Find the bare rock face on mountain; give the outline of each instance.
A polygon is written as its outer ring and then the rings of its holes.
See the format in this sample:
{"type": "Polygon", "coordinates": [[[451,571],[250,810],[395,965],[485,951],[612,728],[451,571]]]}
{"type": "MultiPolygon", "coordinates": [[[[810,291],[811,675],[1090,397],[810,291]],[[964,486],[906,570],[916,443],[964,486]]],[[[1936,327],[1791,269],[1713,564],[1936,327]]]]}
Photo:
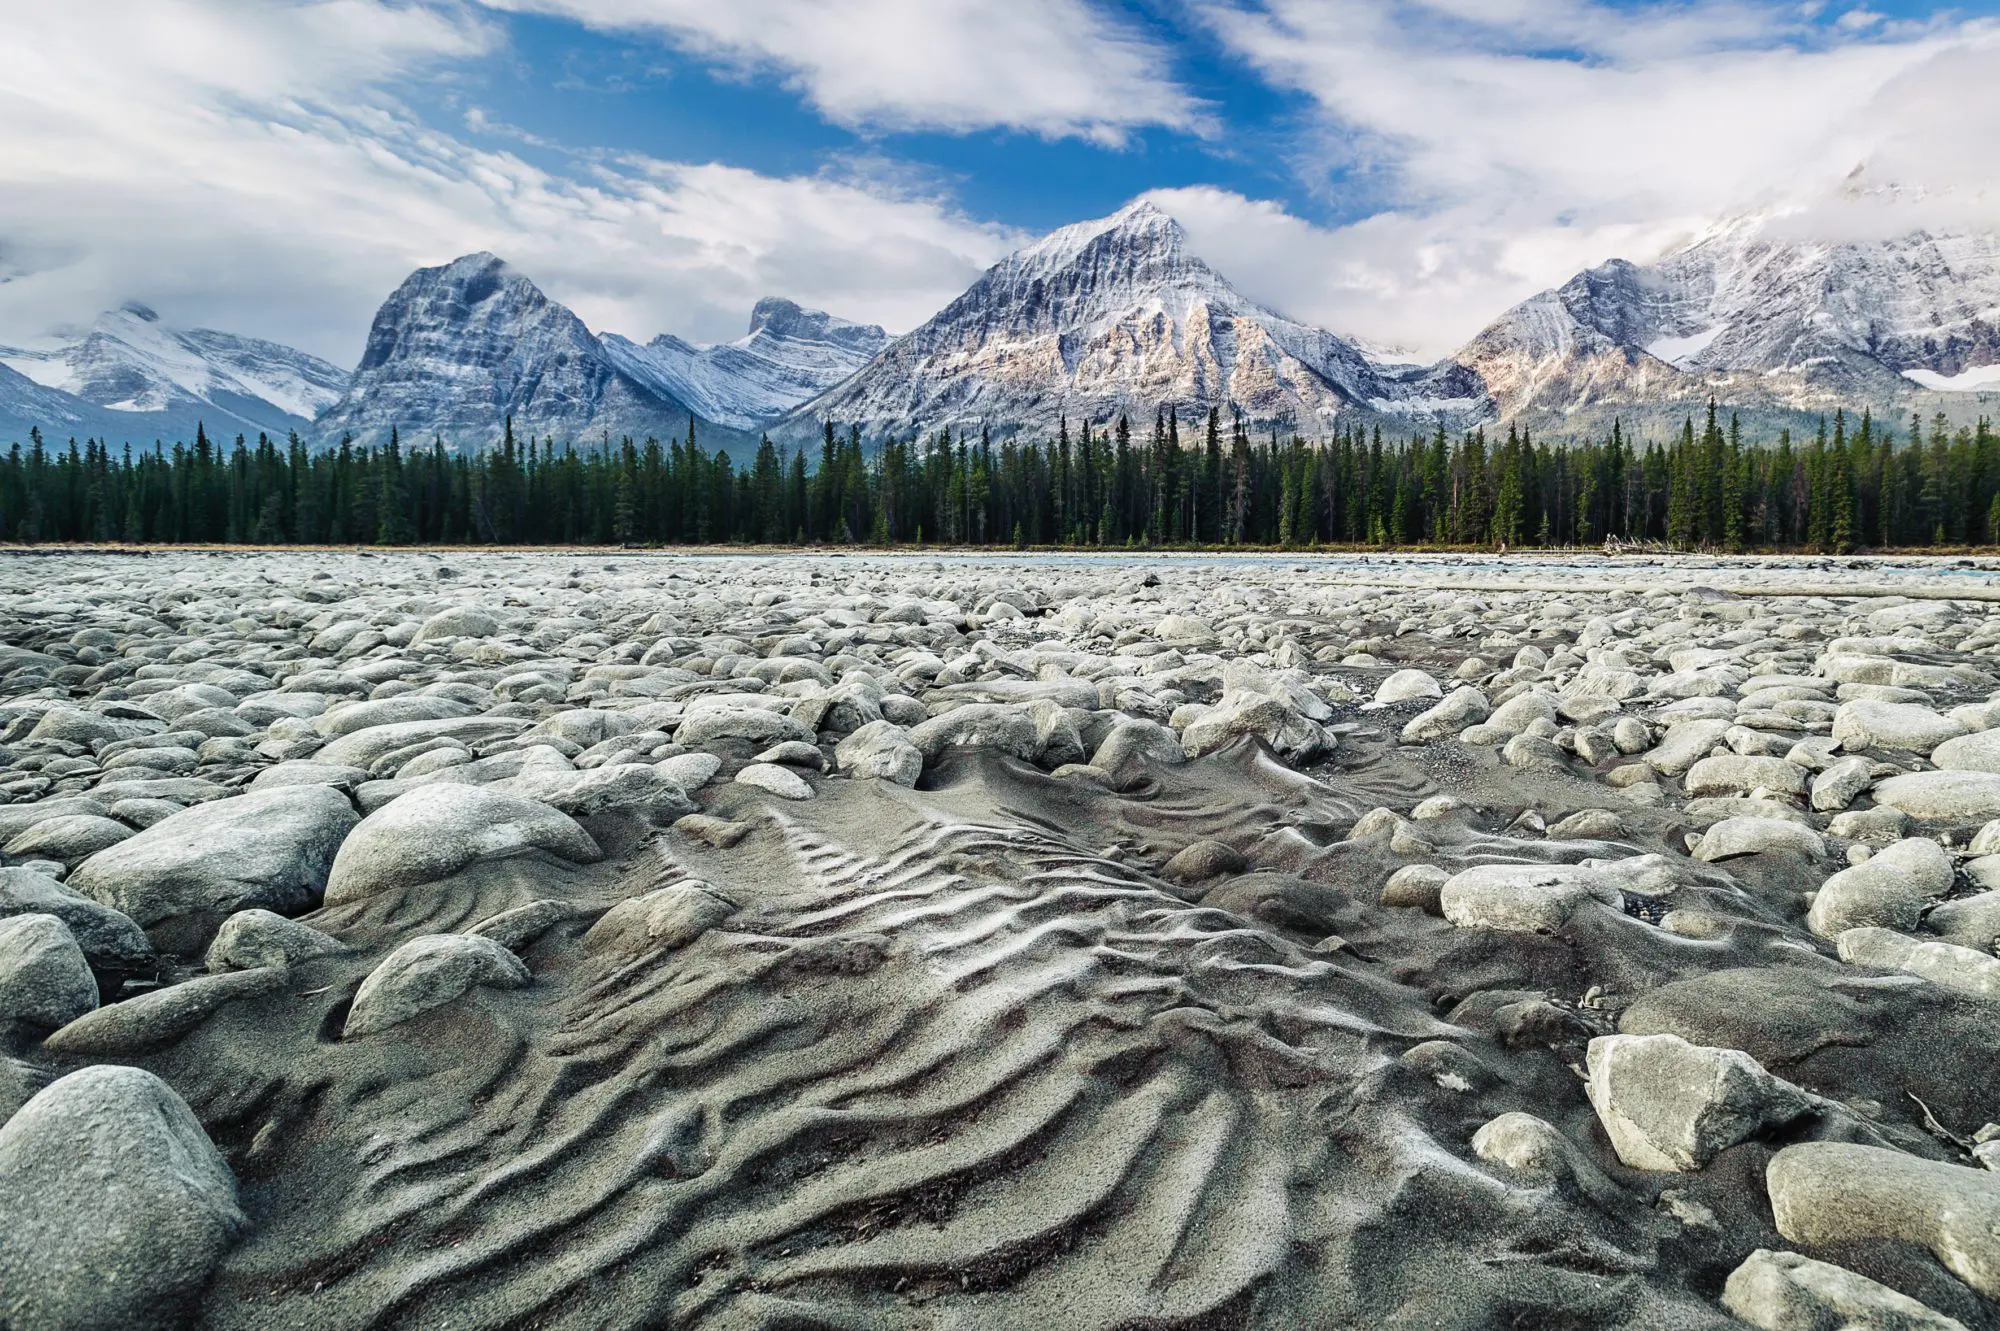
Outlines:
{"type": "Polygon", "coordinates": [[[803,432],[824,419],[862,422],[870,430],[930,429],[948,425],[1055,432],[1060,420],[1106,424],[1122,413],[1147,422],[1162,408],[1199,418],[1215,407],[1239,410],[1260,425],[1283,423],[1313,435],[1331,428],[1336,416],[1360,410],[1420,417],[1468,416],[1482,409],[1478,385],[1463,369],[1388,371],[1333,334],[1292,321],[1250,301],[1192,252],[1180,224],[1151,203],[1139,202],[1105,219],[1066,227],[1001,261],[930,321],[893,343],[868,368],[798,411],[788,424],[803,432]]]}
{"type": "Polygon", "coordinates": [[[686,404],[703,417],[726,427],[749,430],[774,420],[859,371],[889,343],[888,335],[877,325],[855,323],[779,298],[764,298],[754,307],[747,336],[732,342],[702,347],[665,333],[642,346],[616,334],[605,334],[600,341],[613,360],[636,380],[686,404]]]}
{"type": "Polygon", "coordinates": [[[1910,402],[1914,394],[2000,387],[2000,327],[1991,314],[2000,299],[2000,234],[1914,232],[1894,239],[1835,243],[1782,239],[1764,223],[1746,222],[1720,231],[1647,267],[1616,259],[1513,307],[1479,334],[1455,359],[1479,377],[1501,416],[1572,415],[1591,408],[1704,402],[1712,395],[1728,406],[1817,410],[1910,402]]]}
{"type": "Polygon", "coordinates": [[[441,435],[451,446],[478,448],[497,443],[509,416],[518,435],[587,441],[608,433],[665,436],[687,430],[687,405],[626,373],[579,317],[492,254],[480,253],[413,273],[379,309],[349,392],[316,423],[322,441],[352,435],[357,441],[385,441],[393,427],[419,442],[441,435]]]}

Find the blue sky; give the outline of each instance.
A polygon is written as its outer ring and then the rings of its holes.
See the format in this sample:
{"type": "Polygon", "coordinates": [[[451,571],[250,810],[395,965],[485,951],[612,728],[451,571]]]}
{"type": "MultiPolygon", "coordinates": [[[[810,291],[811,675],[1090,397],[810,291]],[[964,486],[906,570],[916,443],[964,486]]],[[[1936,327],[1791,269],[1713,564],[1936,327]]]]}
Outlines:
{"type": "Polygon", "coordinates": [[[0,92],[0,343],[56,335],[127,299],[145,299],[174,322],[263,335],[351,363],[376,305],[411,268],[482,248],[500,253],[601,330],[734,337],[759,295],[780,294],[898,330],[914,326],[1003,253],[1044,231],[1150,195],[1184,221],[1201,253],[1248,292],[1296,317],[1425,355],[1446,353],[1511,303],[1614,255],[1642,260],[1744,218],[1821,236],[1994,223],[2000,130],[2000,0],[1961,5],[1737,0],[360,0],[94,0],[90,5],[10,5],[11,76],[0,92]]]}

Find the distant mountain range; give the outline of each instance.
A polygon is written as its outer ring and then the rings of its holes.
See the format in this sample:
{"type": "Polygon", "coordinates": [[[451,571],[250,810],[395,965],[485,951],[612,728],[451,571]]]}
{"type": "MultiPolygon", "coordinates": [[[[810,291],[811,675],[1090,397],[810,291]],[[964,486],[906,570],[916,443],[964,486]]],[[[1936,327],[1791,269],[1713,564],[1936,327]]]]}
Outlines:
{"type": "Polygon", "coordinates": [[[174,330],[144,305],[132,304],[100,316],[81,338],[40,347],[0,347],[0,439],[25,438],[31,426],[54,438],[89,435],[134,443],[192,438],[199,421],[215,436],[310,429],[315,418],[345,393],[351,376],[332,364],[280,344],[204,329],[174,330]]]}
{"type": "Polygon", "coordinates": [[[1138,202],[1107,218],[1063,228],[998,263],[931,319],[902,337],[776,298],[758,301],[743,339],[703,346],[664,333],[647,343],[597,332],[494,255],[481,253],[413,273],[379,309],[353,374],[287,347],[209,330],[174,330],[138,304],[104,315],[78,340],[0,350],[0,438],[92,436],[141,443],[191,437],[197,419],[214,435],[297,430],[316,442],[445,439],[452,447],[488,447],[511,415],[518,435],[590,443],[605,438],[683,435],[691,422],[708,445],[744,449],[765,432],[790,443],[818,433],[824,420],[860,424],[870,436],[944,428],[1053,433],[1060,421],[1106,425],[1123,413],[1145,428],[1162,409],[1197,421],[1212,408],[1317,437],[1349,423],[1405,430],[1520,421],[1545,434],[1596,433],[1616,415],[1646,430],[1670,425],[1710,399],[1769,419],[1802,421],[1837,407],[1986,413],[2000,405],[2000,233],[1914,233],[1888,241],[1829,243],[1780,239],[1767,222],[1740,221],[1645,267],[1616,259],[1509,309],[1452,356],[1430,366],[1408,364],[1258,305],[1193,253],[1183,228],[1152,203],[1138,202]]]}

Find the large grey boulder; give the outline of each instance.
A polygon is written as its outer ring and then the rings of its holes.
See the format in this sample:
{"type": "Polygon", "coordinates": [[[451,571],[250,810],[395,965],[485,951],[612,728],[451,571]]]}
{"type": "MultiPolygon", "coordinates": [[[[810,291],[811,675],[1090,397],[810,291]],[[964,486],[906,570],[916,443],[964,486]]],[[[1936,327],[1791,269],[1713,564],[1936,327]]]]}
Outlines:
{"type": "Polygon", "coordinates": [[[1403,669],[1392,673],[1381,682],[1372,699],[1374,704],[1387,705],[1427,699],[1440,699],[1444,696],[1441,684],[1427,672],[1415,669],[1403,669]]]}
{"type": "Polygon", "coordinates": [[[53,1032],[43,1044],[48,1051],[76,1057],[124,1057],[141,1053],[180,1039],[228,1003],[264,996],[283,986],[286,977],[282,968],[264,968],[204,975],[95,1009],[53,1032]]]}
{"type": "Polygon", "coordinates": [[[1729,730],[1733,722],[1720,719],[1693,719],[1671,726],[1657,745],[1645,754],[1645,763],[1663,775],[1679,776],[1708,754],[1729,730]]]}
{"type": "Polygon", "coordinates": [[[48,1030],[58,1028],[97,1007],[99,989],[82,951],[62,921],[52,915],[22,914],[0,920],[0,1027],[20,1025],[48,1030]]]}
{"type": "Polygon", "coordinates": [[[1984,823],[2000,816],[2000,773],[1943,770],[1907,773],[1878,781],[1871,793],[1877,805],[1895,808],[1919,822],[1953,827],[1984,823]]]}
{"type": "Polygon", "coordinates": [[[1115,722],[1104,733],[1090,759],[1090,765],[1114,773],[1137,760],[1169,766],[1185,764],[1187,756],[1180,739],[1166,726],[1144,718],[1126,717],[1115,722]]]}
{"type": "Polygon", "coordinates": [[[305,786],[254,792],[186,809],[89,858],[70,876],[69,885],[130,916],[160,945],[187,952],[204,948],[223,919],[238,910],[256,906],[294,915],[317,904],[338,847],[359,821],[347,797],[331,787],[305,786]]]}
{"type": "Polygon", "coordinates": [[[1453,875],[1441,887],[1438,898],[1444,918],[1454,926],[1517,932],[1552,933],[1564,927],[1575,913],[1595,902],[1622,911],[1624,895],[1597,871],[1579,866],[1502,864],[1475,866],[1453,875]]]}
{"type": "Polygon", "coordinates": [[[5,842],[4,853],[18,859],[45,859],[73,864],[131,837],[133,829],[111,818],[86,814],[76,814],[40,821],[5,842]]]}
{"type": "Polygon", "coordinates": [[[1255,736],[1281,757],[1292,762],[1307,761],[1332,746],[1324,729],[1289,703],[1271,695],[1226,689],[1214,708],[1188,724],[1180,736],[1185,754],[1192,759],[1217,751],[1246,736],[1255,736]]]}
{"type": "Polygon", "coordinates": [[[1811,804],[1814,809],[1825,812],[1837,812],[1847,808],[1872,782],[1872,764],[1864,758],[1850,756],[1828,766],[1814,777],[1811,787],[1811,804]]]}
{"type": "Polygon", "coordinates": [[[1988,1299],[2000,1297],[2000,1174],[1921,1158],[1898,1150],[1845,1143],[1811,1142],[1790,1146],[1778,1152],[1766,1169],[1766,1182],[1778,1231],[1795,1244],[1826,1245],[1884,1239],[1911,1242],[1927,1247],[1955,1275],[1988,1299]]]}
{"type": "Polygon", "coordinates": [[[1587,1050],[1588,1098],[1621,1161],[1631,1168],[1653,1171],[1693,1172],[1702,1169],[1715,1155],[1769,1127],[1788,1123],[1811,1108],[1810,1098],[1797,1087],[1770,1074],[1742,1051],[1695,1046],[1675,1035],[1620,1035],[1596,1037],[1587,1050]]]}
{"type": "Polygon", "coordinates": [[[215,1267],[245,1224],[229,1169],[184,1102],[153,1074],[131,1067],[101,1066],[70,1073],[42,1090],[0,1128],[0,1322],[17,1331],[162,1331],[187,1324],[215,1267]]]}
{"type": "Polygon", "coordinates": [[[22,867],[0,868],[0,918],[23,914],[45,914],[61,919],[93,968],[112,974],[152,972],[157,960],[154,947],[142,929],[126,915],[78,893],[38,871],[22,867]]]}
{"type": "Polygon", "coordinates": [[[1882,927],[1858,927],[1841,932],[1835,944],[1844,962],[1920,976],[1941,987],[1983,998],[2000,998],[2000,957],[1949,942],[1917,939],[1882,927]]]}
{"type": "Polygon", "coordinates": [[[1033,721],[1022,708],[1000,704],[968,704],[927,720],[909,730],[909,742],[921,752],[927,762],[935,762],[952,748],[986,749],[1031,762],[1039,754],[1040,742],[1033,721]]]}
{"type": "Polygon", "coordinates": [[[921,775],[924,763],[923,755],[909,740],[907,730],[891,722],[880,719],[866,722],[836,743],[834,756],[837,767],[857,778],[883,780],[903,786],[914,786],[921,775]]]}
{"type": "Polygon", "coordinates": [[[1919,704],[1886,702],[1869,699],[1857,699],[1842,704],[1836,712],[1833,724],[1833,739],[1849,750],[1878,749],[1927,754],[1943,743],[1964,734],[1964,727],[1956,721],[1919,704]]]}
{"type": "Polygon", "coordinates": [[[2000,951],[2000,890],[1990,890],[1973,896],[1946,901],[1933,908],[1924,919],[1924,928],[1947,941],[1989,954],[2000,951]]]}
{"type": "Polygon", "coordinates": [[[312,755],[320,763],[370,768],[391,754],[434,740],[454,740],[469,746],[517,736],[528,728],[528,722],[517,718],[479,715],[400,722],[372,726],[332,739],[312,755]]]}
{"type": "Polygon", "coordinates": [[[1809,774],[1805,769],[1782,758],[1728,754],[1708,757],[1695,762],[1685,774],[1686,791],[1692,796],[1743,794],[1761,788],[1780,795],[1797,796],[1806,793],[1809,774]]]}
{"type": "Polygon", "coordinates": [[[651,817],[671,819],[696,809],[683,789],[655,766],[647,763],[616,763],[585,770],[535,769],[495,783],[490,788],[520,795],[546,804],[573,817],[584,817],[619,808],[651,817]]]}
{"type": "Polygon", "coordinates": [[[792,740],[810,743],[817,737],[811,729],[788,714],[753,706],[712,706],[689,709],[675,735],[677,742],[692,748],[730,740],[762,748],[792,740]]]}
{"type": "Polygon", "coordinates": [[[1762,1331],[1967,1331],[1964,1324],[1877,1282],[1839,1266],[1791,1253],[1758,1248],[1734,1270],[1723,1287],[1722,1304],[1736,1317],[1762,1331]]]}
{"type": "Polygon", "coordinates": [[[1863,862],[1833,875],[1819,889],[1806,916],[1807,927],[1818,937],[1833,940],[1849,929],[1873,925],[1910,932],[1916,929],[1924,906],[1950,889],[1954,877],[1951,859],[1936,842],[1923,838],[1909,838],[1890,845],[1863,862]]]}
{"type": "Polygon", "coordinates": [[[490,613],[477,606],[453,608],[434,615],[424,622],[412,639],[412,646],[439,640],[457,638],[484,638],[493,636],[499,632],[499,623],[490,613]]]}
{"type": "Polygon", "coordinates": [[[1930,754],[1933,764],[1940,769],[2000,773],[2000,729],[1984,729],[1978,732],[1950,739],[1938,745],[1930,754]]]}
{"type": "Polygon", "coordinates": [[[1400,735],[1404,743],[1414,744],[1435,742],[1458,735],[1470,726],[1485,721],[1490,714],[1488,700],[1480,690],[1467,684],[1455,689],[1432,707],[1412,718],[1404,726],[1400,735]]]}
{"type": "Polygon", "coordinates": [[[524,963],[502,944],[481,935],[451,934],[418,937],[393,950],[365,979],[356,994],[342,1031],[342,1039],[353,1039],[395,1026],[437,1006],[454,1001],[474,987],[519,988],[529,984],[531,976],[524,963]]]}
{"type": "Polygon", "coordinates": [[[211,973],[248,970],[265,967],[284,967],[319,956],[338,954],[347,950],[346,945],[324,932],[271,912],[255,908],[231,915],[219,929],[206,954],[205,962],[211,973]]]}
{"type": "Polygon", "coordinates": [[[1812,858],[1822,857],[1827,852],[1823,838],[1811,827],[1780,818],[1741,816],[1723,820],[1708,828],[1694,854],[1695,858],[1708,863],[1747,854],[1788,852],[1812,858]]]}
{"type": "Polygon", "coordinates": [[[320,715],[312,723],[317,733],[331,739],[382,725],[464,717],[472,714],[472,708],[461,702],[433,695],[409,694],[396,697],[360,701],[320,715]]]}
{"type": "Polygon", "coordinates": [[[448,877],[475,862],[542,851],[579,863],[596,862],[603,854],[594,840],[569,816],[543,803],[489,787],[440,784],[415,787],[363,819],[341,846],[326,881],[325,904],[338,905],[448,877]]]}
{"type": "Polygon", "coordinates": [[[584,935],[583,947],[592,954],[611,953],[631,957],[681,949],[738,911],[737,904],[704,882],[688,880],[616,904],[584,935]]]}

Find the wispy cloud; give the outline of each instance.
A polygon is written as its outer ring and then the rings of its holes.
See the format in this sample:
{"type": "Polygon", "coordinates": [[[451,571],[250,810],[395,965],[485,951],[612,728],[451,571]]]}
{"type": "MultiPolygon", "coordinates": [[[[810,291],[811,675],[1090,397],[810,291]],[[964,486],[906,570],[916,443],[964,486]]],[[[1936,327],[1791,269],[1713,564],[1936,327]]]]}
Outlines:
{"type": "Polygon", "coordinates": [[[654,34],[689,52],[748,74],[775,71],[828,120],[860,130],[940,129],[953,132],[1005,127],[1051,138],[1076,136],[1107,144],[1119,144],[1135,129],[1152,125],[1198,132],[1209,124],[1205,110],[1172,79],[1166,48],[1085,0],[649,0],[481,0],[493,8],[566,16],[599,29],[654,34]]]}
{"type": "MultiPolygon", "coordinates": [[[[1214,2],[1198,10],[1222,41],[1270,82],[1310,97],[1319,118],[1299,156],[1311,184],[1363,220],[1335,230],[1313,228],[1215,190],[1183,196],[1183,210],[1211,218],[1209,249],[1233,250],[1232,230],[1290,238],[1291,282],[1275,291],[1299,314],[1441,352],[1510,302],[1615,254],[1642,259],[1727,217],[1753,211],[1785,213],[1856,199],[1855,183],[1921,185],[1927,205],[1873,216],[1869,226],[1909,227],[1973,209],[1991,213],[1999,101],[1985,72],[2000,46],[1991,24],[1957,21],[1894,24],[1817,19],[1794,7],[1735,0],[1616,6],[1596,0],[1284,0],[1214,2]]],[[[1815,224],[1851,230],[1859,214],[1843,207],[1815,224]]],[[[1261,256],[1223,253],[1216,261],[1256,269],[1261,256]]]]}
{"type": "Polygon", "coordinates": [[[395,96],[395,88],[448,78],[500,46],[502,31],[479,11],[365,0],[256,5],[235,0],[100,0],[90,5],[21,6],[9,18],[10,77],[0,90],[0,250],[9,281],[0,284],[0,341],[23,339],[137,297],[174,319],[286,340],[342,362],[354,359],[375,305],[411,268],[482,248],[502,254],[597,326],[644,337],[665,329],[705,338],[737,336],[756,298],[776,293],[898,328],[920,321],[1019,237],[965,217],[945,200],[863,175],[771,177],[735,167],[578,152],[544,168],[507,149],[504,124],[476,112],[464,134],[427,125],[395,96]]]}

